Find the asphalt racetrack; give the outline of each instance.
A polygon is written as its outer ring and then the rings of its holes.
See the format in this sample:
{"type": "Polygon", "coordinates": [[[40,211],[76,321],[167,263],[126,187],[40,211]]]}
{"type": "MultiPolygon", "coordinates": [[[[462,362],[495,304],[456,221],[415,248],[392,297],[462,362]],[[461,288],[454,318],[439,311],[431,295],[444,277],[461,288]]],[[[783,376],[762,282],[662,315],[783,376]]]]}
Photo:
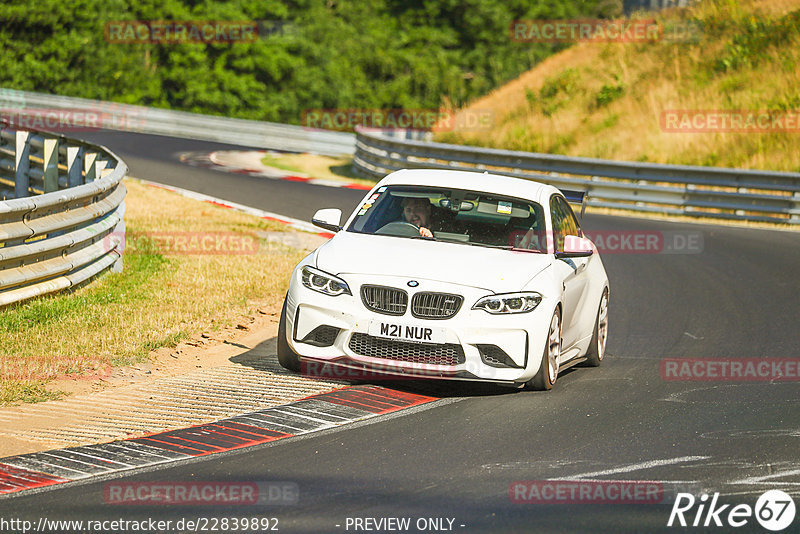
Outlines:
{"type": "MultiPolygon", "coordinates": [[[[800,506],[800,380],[691,380],[669,373],[665,359],[775,359],[800,357],[800,233],[586,214],[581,224],[590,237],[657,232],[673,250],[602,253],[611,286],[609,338],[606,361],[597,369],[577,367],[563,373],[552,392],[520,391],[474,385],[393,384],[399,388],[439,396],[443,399],[410,410],[333,430],[118,477],[113,482],[181,481],[250,482],[284,481],[298,485],[299,498],[295,504],[270,506],[133,506],[105,504],[103,491],[108,478],[0,499],[0,517],[67,519],[155,518],[170,520],[234,517],[275,517],[281,532],[327,532],[390,531],[393,523],[373,523],[363,519],[410,518],[408,531],[503,532],[578,532],[729,531],[727,512],[738,503],[753,506],[765,490],[783,490],[800,506]],[[553,484],[606,484],[593,481],[629,481],[632,485],[656,483],[663,493],[660,505],[631,498],[624,504],[565,497],[532,503],[529,491],[518,493],[519,481],[549,481],[553,484]],[[675,493],[686,491],[696,496],[719,493],[718,503],[731,505],[720,516],[724,527],[667,528],[675,493]],[[681,248],[687,239],[694,245],[690,252],[681,248]]],[[[179,163],[176,153],[237,148],[219,144],[115,132],[98,132],[82,136],[106,145],[126,161],[133,176],[195,191],[307,221],[317,208],[338,207],[349,214],[364,192],[220,172],[179,163]]],[[[737,532],[766,532],[752,516],[737,532]]],[[[697,504],[684,515],[690,523],[698,510],[697,504]]],[[[785,532],[800,532],[800,517],[785,532]]]]}

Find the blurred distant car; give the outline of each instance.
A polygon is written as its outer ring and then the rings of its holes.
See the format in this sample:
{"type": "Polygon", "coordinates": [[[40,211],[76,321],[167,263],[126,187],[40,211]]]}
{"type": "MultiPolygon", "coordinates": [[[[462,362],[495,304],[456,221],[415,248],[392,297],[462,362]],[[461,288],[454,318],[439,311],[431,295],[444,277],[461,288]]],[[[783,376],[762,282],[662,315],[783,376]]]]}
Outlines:
{"type": "Polygon", "coordinates": [[[482,173],[440,170],[400,170],[385,177],[366,196],[342,227],[340,209],[320,209],[313,218],[314,224],[337,233],[333,238],[301,261],[292,274],[278,332],[278,359],[285,368],[298,371],[302,364],[330,364],[384,376],[488,381],[506,385],[550,389],[563,369],[584,361],[596,367],[604,358],[608,329],[609,282],[594,244],[583,236],[578,220],[563,193],[555,187],[531,181],[482,173]]]}

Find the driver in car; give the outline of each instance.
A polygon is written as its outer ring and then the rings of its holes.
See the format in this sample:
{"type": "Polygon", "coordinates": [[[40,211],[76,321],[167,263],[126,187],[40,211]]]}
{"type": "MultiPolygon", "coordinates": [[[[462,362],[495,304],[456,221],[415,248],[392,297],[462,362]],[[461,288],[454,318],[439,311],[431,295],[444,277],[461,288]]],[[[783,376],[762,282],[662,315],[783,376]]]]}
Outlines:
{"type": "Polygon", "coordinates": [[[431,225],[431,204],[427,198],[409,197],[404,197],[401,202],[404,220],[418,227],[420,235],[424,237],[433,238],[432,232],[429,228],[431,225]]]}

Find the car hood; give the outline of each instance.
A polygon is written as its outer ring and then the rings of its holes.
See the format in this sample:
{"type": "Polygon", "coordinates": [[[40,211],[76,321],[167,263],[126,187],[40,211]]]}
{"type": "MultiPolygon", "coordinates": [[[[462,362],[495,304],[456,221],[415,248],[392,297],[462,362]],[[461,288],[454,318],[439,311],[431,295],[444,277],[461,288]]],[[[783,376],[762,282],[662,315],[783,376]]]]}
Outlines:
{"type": "Polygon", "coordinates": [[[342,231],[317,250],[316,266],[320,269],[336,275],[355,274],[376,274],[446,282],[484,289],[498,293],[523,290],[525,284],[553,262],[549,255],[526,252],[511,251],[461,244],[355,233],[342,231]]]}

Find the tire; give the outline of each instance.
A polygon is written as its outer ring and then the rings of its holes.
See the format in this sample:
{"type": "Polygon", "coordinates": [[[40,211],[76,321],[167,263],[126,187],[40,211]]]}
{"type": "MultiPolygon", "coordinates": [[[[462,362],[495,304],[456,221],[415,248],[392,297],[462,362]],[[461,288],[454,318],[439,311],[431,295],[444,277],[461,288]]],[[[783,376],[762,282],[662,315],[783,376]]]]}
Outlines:
{"type": "Polygon", "coordinates": [[[605,289],[601,297],[592,338],[589,349],[586,354],[586,365],[592,367],[600,366],[604,358],[606,349],[608,328],[608,302],[609,298],[608,289],[605,289]]]}
{"type": "Polygon", "coordinates": [[[560,355],[561,349],[561,336],[562,326],[560,309],[556,308],[551,321],[548,333],[547,340],[545,345],[539,370],[534,378],[527,383],[529,387],[536,390],[551,390],[557,379],[559,365],[557,360],[560,355]]]}
{"type": "Polygon", "coordinates": [[[277,356],[279,364],[286,369],[291,371],[300,372],[300,357],[290,348],[286,335],[286,315],[287,305],[285,300],[281,313],[277,338],[277,356]]]}

